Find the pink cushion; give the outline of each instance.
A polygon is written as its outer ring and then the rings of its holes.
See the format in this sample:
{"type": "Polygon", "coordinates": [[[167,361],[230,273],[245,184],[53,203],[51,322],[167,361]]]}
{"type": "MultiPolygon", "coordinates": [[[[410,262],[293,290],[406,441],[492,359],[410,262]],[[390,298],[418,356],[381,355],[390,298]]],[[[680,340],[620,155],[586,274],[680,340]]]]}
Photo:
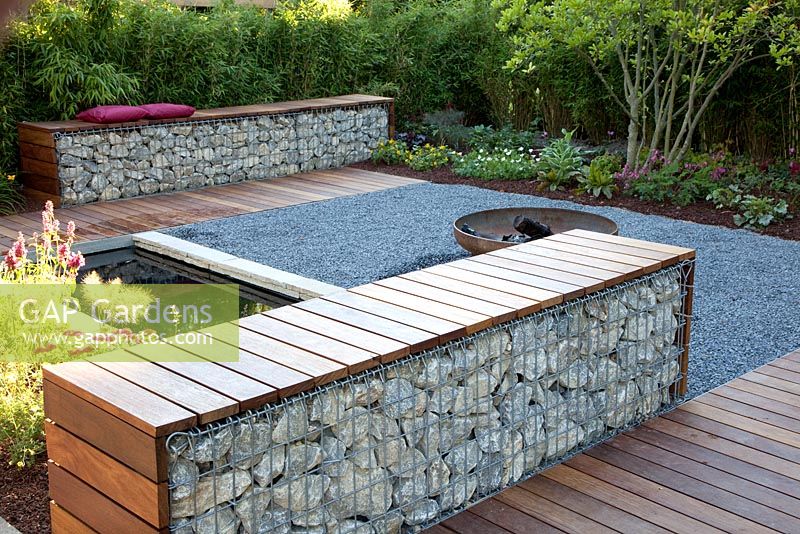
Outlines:
{"type": "Polygon", "coordinates": [[[157,103],[138,106],[147,112],[146,119],[163,119],[188,117],[194,114],[195,108],[189,105],[185,105],[166,103],[157,103]]]}
{"type": "Polygon", "coordinates": [[[145,117],[147,113],[144,109],[132,106],[111,105],[109,106],[99,106],[83,111],[76,116],[76,120],[104,124],[137,121],[145,117]]]}

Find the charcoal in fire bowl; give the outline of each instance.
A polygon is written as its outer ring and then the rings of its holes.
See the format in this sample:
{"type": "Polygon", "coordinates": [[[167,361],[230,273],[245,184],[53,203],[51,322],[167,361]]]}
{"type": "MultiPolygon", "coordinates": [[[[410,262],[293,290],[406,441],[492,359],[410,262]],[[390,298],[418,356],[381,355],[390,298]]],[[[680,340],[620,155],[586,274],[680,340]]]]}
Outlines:
{"type": "Polygon", "coordinates": [[[575,229],[581,229],[595,232],[618,235],[618,228],[615,222],[603,216],[581,211],[555,208],[504,208],[477,212],[461,217],[455,221],[453,230],[456,240],[462,247],[473,255],[489,252],[517,244],[513,242],[490,239],[469,234],[460,230],[465,223],[479,234],[494,234],[500,236],[518,233],[513,226],[514,219],[518,216],[526,217],[549,226],[554,234],[560,233],[575,229]]]}

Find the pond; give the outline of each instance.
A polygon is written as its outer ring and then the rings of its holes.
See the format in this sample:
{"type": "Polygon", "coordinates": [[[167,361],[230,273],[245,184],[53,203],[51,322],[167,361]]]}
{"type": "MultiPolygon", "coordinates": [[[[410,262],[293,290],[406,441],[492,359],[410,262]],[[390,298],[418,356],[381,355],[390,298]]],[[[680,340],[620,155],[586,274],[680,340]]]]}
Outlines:
{"type": "Polygon", "coordinates": [[[248,283],[215,273],[211,270],[192,265],[178,259],[157,254],[133,247],[91,254],[86,257],[86,266],[79,272],[79,280],[94,270],[104,280],[120,279],[126,284],[239,284],[239,317],[245,317],[296,302],[296,299],[275,293],[248,283]]]}

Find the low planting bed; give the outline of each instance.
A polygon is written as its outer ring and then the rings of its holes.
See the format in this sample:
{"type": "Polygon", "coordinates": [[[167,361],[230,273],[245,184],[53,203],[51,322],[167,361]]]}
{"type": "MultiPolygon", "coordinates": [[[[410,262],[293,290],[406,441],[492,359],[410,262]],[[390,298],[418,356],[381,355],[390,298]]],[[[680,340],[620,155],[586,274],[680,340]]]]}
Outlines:
{"type": "Polygon", "coordinates": [[[694,262],[694,251],[618,237],[576,231],[531,243],[488,255],[496,265],[466,259],[351,289],[244,319],[240,323],[241,360],[237,363],[155,364],[64,364],[45,368],[45,393],[54,533],[88,527],[100,532],[289,532],[296,528],[317,532],[393,532],[418,530],[621,431],[674,406],[685,392],[694,262]]]}

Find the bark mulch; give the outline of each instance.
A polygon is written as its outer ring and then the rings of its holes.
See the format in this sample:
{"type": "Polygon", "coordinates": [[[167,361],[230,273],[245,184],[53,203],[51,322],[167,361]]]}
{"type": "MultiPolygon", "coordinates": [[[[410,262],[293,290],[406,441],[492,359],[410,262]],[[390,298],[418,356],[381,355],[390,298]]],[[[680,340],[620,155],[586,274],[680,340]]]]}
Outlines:
{"type": "Polygon", "coordinates": [[[50,532],[50,522],[46,455],[40,455],[33,466],[21,469],[9,464],[7,455],[0,449],[0,486],[2,490],[0,494],[0,516],[23,534],[41,534],[50,532]]]}
{"type": "MultiPolygon", "coordinates": [[[[467,185],[512,193],[524,194],[560,200],[566,200],[585,205],[617,207],[646,214],[657,215],[705,224],[737,228],[733,221],[734,212],[726,210],[717,210],[710,202],[701,202],[683,207],[640,200],[635,198],[618,194],[609,200],[604,197],[598,199],[588,195],[578,195],[570,191],[559,191],[539,190],[539,182],[524,180],[483,180],[458,176],[448,167],[422,172],[416,171],[404,166],[377,165],[371,162],[362,162],[351,166],[363,169],[425,180],[435,183],[467,185]]],[[[774,223],[760,233],[790,240],[800,240],[800,216],[784,222],[774,223]]]]}

